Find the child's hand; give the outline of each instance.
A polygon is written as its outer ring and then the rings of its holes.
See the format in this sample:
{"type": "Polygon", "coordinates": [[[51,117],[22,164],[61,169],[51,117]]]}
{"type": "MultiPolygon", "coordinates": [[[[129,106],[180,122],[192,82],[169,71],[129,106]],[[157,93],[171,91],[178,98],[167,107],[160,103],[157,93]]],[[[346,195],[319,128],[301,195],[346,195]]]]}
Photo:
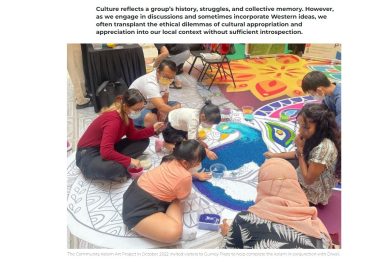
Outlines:
{"type": "Polygon", "coordinates": [[[212,176],[211,173],[207,172],[198,172],[200,173],[196,173],[195,175],[197,179],[201,181],[205,181],[211,179],[212,176]]]}
{"type": "Polygon", "coordinates": [[[181,108],[181,104],[179,103],[175,104],[177,105],[172,106],[173,109],[177,109],[181,108]]]}
{"type": "Polygon", "coordinates": [[[223,219],[223,224],[220,224],[219,226],[221,230],[221,234],[222,236],[226,236],[229,230],[229,226],[227,222],[227,219],[223,219]]]}
{"type": "Polygon", "coordinates": [[[275,153],[269,152],[271,151],[268,151],[264,153],[264,156],[269,159],[270,158],[271,158],[275,157],[275,153]]]}
{"type": "Polygon", "coordinates": [[[218,157],[214,152],[208,149],[206,149],[206,153],[207,157],[211,160],[216,160],[218,157]]]}
{"type": "Polygon", "coordinates": [[[298,150],[300,150],[302,153],[303,149],[305,143],[305,139],[299,134],[298,134],[295,139],[295,144],[298,150]]]}

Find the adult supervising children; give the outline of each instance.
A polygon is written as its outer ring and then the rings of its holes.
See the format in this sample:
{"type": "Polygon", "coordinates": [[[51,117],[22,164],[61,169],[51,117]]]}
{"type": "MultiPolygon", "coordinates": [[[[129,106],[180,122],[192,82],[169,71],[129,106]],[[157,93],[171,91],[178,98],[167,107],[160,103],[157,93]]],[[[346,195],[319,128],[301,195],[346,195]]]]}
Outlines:
{"type": "Polygon", "coordinates": [[[141,127],[147,127],[152,125],[159,120],[164,120],[169,112],[177,108],[181,107],[180,103],[173,101],[169,101],[169,86],[174,80],[176,72],[176,64],[169,60],[163,60],[156,69],[151,72],[136,79],[131,85],[129,89],[135,89],[139,90],[146,100],[148,105],[142,110],[141,114],[135,121],[135,125],[141,127]]]}

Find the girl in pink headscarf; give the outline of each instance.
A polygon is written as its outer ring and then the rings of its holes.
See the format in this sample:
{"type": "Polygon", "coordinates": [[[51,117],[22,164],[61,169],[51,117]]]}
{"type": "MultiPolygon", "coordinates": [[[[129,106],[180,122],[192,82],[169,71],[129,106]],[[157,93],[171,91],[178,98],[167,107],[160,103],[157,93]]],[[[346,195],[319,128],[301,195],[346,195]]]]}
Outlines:
{"type": "Polygon", "coordinates": [[[280,249],[303,248],[306,249],[322,249],[331,247],[331,240],[328,231],[322,222],[317,216],[317,209],[314,207],[310,207],[306,195],[298,183],[296,171],[292,165],[286,160],[278,158],[273,158],[266,161],[261,167],[259,171],[256,204],[245,211],[239,212],[229,227],[224,219],[222,227],[222,233],[225,237],[221,248],[280,249]]]}

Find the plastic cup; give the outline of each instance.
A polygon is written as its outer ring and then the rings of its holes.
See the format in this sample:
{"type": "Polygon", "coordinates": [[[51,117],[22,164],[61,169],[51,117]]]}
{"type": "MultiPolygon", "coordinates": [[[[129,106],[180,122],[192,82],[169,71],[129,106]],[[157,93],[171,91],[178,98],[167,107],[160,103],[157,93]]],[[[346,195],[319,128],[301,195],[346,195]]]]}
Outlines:
{"type": "Polygon", "coordinates": [[[251,106],[243,106],[242,109],[243,115],[245,120],[249,121],[253,120],[253,107],[251,106]]]}
{"type": "Polygon", "coordinates": [[[285,122],[289,121],[290,119],[288,115],[281,113],[280,117],[280,121],[285,122]]]}
{"type": "Polygon", "coordinates": [[[253,112],[253,107],[251,106],[242,106],[242,111],[244,115],[247,114],[252,114],[253,112]]]}
{"type": "Polygon", "coordinates": [[[204,130],[200,130],[198,133],[198,134],[199,139],[203,139],[202,140],[206,138],[206,131],[204,130]]]}
{"type": "Polygon", "coordinates": [[[223,164],[219,163],[215,163],[210,166],[210,172],[211,172],[213,177],[216,178],[222,178],[224,174],[224,173],[227,169],[227,167],[223,164]]]}
{"type": "Polygon", "coordinates": [[[141,166],[141,168],[131,167],[130,167],[129,166],[128,171],[133,179],[135,179],[142,175],[144,170],[141,166]]]}

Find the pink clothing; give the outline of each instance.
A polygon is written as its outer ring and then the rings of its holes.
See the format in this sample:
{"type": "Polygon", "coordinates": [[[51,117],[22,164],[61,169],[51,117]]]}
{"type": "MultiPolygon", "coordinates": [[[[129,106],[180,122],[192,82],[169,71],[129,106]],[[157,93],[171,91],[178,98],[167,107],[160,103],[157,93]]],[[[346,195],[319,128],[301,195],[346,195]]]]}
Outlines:
{"type": "Polygon", "coordinates": [[[296,230],[310,236],[320,239],[322,232],[327,238],[331,238],[324,224],[317,216],[317,209],[314,207],[310,207],[306,195],[298,183],[296,171],[292,165],[287,160],[276,158],[272,158],[264,162],[259,171],[259,179],[257,189],[257,193],[256,204],[248,209],[251,212],[264,219],[290,226],[296,230]]]}
{"type": "Polygon", "coordinates": [[[169,161],[171,162],[166,162],[142,175],[138,180],[138,186],[156,198],[163,201],[170,202],[174,201],[176,199],[183,199],[187,197],[191,192],[192,184],[192,177],[191,173],[187,170],[176,160],[169,161]]]}

